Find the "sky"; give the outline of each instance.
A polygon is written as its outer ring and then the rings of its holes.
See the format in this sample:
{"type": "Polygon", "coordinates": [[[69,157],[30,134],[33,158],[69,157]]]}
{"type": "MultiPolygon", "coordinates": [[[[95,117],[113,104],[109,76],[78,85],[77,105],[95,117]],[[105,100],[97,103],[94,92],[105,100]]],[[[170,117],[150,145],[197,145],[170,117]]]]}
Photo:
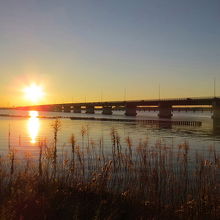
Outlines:
{"type": "Polygon", "coordinates": [[[23,89],[33,82],[42,86],[46,94],[39,104],[84,101],[149,99],[158,98],[160,85],[160,98],[188,97],[213,96],[214,78],[216,78],[216,94],[220,96],[220,0],[96,0],[0,0],[0,106],[27,105],[29,101],[24,98],[23,89]]]}

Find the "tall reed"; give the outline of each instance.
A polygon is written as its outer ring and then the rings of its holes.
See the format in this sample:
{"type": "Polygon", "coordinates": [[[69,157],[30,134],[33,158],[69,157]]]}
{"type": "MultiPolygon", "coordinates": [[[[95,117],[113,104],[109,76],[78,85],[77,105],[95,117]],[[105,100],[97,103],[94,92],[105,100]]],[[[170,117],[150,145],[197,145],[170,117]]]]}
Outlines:
{"type": "Polygon", "coordinates": [[[153,144],[149,144],[148,138],[135,143],[129,135],[123,142],[116,129],[111,129],[110,133],[112,144],[110,152],[106,148],[103,136],[97,142],[93,140],[87,129],[81,128],[81,145],[73,133],[70,140],[63,150],[62,156],[57,153],[57,147],[58,133],[61,127],[60,122],[56,120],[53,125],[53,143],[50,147],[45,140],[39,142],[39,153],[38,162],[31,161],[30,157],[25,159],[26,163],[16,160],[16,152],[10,148],[10,155],[9,159],[0,158],[0,215],[2,219],[130,219],[218,219],[220,212],[220,158],[219,151],[212,147],[200,153],[194,151],[187,142],[169,145],[163,140],[159,139],[153,144]]]}

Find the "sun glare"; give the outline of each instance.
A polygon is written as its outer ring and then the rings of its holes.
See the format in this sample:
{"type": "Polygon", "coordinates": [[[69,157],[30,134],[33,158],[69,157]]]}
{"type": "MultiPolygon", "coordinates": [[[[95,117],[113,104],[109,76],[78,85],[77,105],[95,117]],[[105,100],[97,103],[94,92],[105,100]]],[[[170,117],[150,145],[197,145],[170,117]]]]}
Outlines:
{"type": "Polygon", "coordinates": [[[25,88],[24,87],[24,92],[26,99],[34,103],[36,103],[40,101],[44,96],[45,95],[42,87],[43,86],[37,85],[34,83],[29,86],[25,88]]]}
{"type": "Polygon", "coordinates": [[[36,111],[29,111],[29,116],[32,118],[37,118],[39,115],[40,114],[36,111]]]}

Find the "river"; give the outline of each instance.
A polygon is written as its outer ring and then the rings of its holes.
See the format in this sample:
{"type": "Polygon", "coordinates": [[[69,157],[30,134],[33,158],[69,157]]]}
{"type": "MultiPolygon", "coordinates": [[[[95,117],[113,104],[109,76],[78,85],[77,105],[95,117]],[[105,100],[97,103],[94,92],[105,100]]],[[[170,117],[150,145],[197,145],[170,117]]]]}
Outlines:
{"type": "Polygon", "coordinates": [[[36,158],[39,151],[39,142],[45,139],[48,145],[52,145],[54,136],[52,124],[54,123],[55,119],[51,118],[39,118],[35,116],[46,117],[56,117],[54,116],[68,117],[72,116],[77,117],[90,117],[118,119],[135,119],[140,120],[143,122],[133,121],[129,122],[119,121],[84,120],[72,120],[68,118],[60,118],[61,127],[58,133],[58,155],[64,150],[69,150],[71,145],[70,140],[71,135],[74,134],[76,141],[79,145],[84,141],[82,133],[86,131],[86,138],[93,142],[93,144],[98,144],[101,139],[104,140],[104,148],[106,153],[110,151],[112,145],[111,142],[111,136],[110,134],[113,129],[117,131],[120,137],[120,141],[122,145],[126,145],[126,138],[129,136],[134,146],[137,146],[140,141],[147,139],[150,144],[155,144],[158,140],[162,140],[166,144],[171,144],[176,146],[187,141],[191,149],[201,152],[207,151],[210,146],[214,146],[218,152],[220,149],[220,135],[213,130],[213,125],[210,112],[174,112],[173,121],[198,121],[202,122],[202,126],[195,126],[173,125],[168,128],[164,128],[154,124],[147,124],[142,121],[152,119],[157,120],[157,112],[139,112],[136,117],[123,116],[123,112],[113,112],[113,116],[103,116],[100,111],[93,115],[83,113],[79,114],[74,113],[54,112],[31,112],[31,116],[32,117],[11,117],[13,116],[26,116],[30,115],[30,112],[10,110],[0,110],[0,114],[10,115],[10,117],[0,116],[0,155],[7,155],[9,148],[13,148],[20,155],[36,158]]]}

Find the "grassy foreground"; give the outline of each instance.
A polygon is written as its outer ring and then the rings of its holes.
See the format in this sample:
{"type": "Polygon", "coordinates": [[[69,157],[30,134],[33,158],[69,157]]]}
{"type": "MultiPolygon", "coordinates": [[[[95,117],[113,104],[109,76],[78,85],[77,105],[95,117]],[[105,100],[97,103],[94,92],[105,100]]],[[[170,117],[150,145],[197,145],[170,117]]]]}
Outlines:
{"type": "Polygon", "coordinates": [[[55,121],[53,126],[54,132],[54,141],[50,147],[45,141],[39,142],[39,157],[35,160],[26,157],[22,162],[16,159],[16,151],[10,146],[8,158],[1,157],[0,162],[0,219],[219,219],[220,213],[220,156],[213,146],[206,151],[199,153],[191,149],[186,142],[177,146],[169,146],[159,140],[154,145],[150,145],[147,140],[142,140],[138,143],[133,143],[130,137],[126,137],[126,144],[122,145],[118,133],[113,128],[111,132],[112,146],[107,152],[104,148],[104,137],[97,142],[94,142],[85,128],[81,129],[82,139],[78,141],[72,136],[66,151],[62,150],[58,153],[57,141],[60,125],[60,121],[55,121]]]}

